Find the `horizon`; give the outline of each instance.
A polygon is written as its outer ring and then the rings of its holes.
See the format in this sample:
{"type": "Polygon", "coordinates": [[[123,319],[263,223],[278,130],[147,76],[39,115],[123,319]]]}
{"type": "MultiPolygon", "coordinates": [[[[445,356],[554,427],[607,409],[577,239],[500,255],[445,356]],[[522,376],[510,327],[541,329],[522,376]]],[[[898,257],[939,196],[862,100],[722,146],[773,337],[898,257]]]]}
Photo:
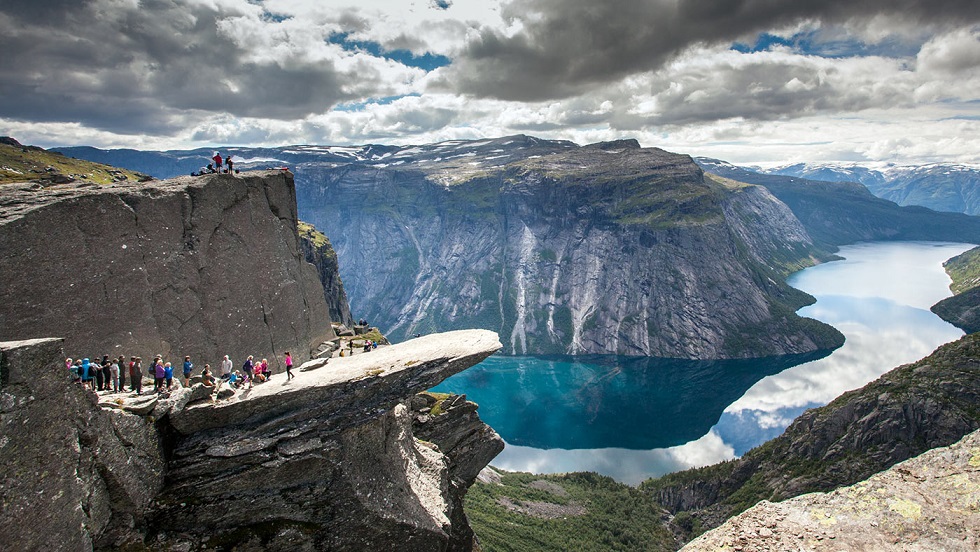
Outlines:
{"type": "Polygon", "coordinates": [[[453,1],[338,0],[329,6],[310,0],[177,0],[162,5],[104,0],[37,2],[11,0],[0,7],[0,98],[0,133],[44,148],[86,145],[102,149],[175,150],[209,147],[282,147],[288,145],[412,145],[523,134],[580,144],[631,138],[648,147],[760,167],[798,163],[895,164],[905,166],[935,163],[978,164],[974,137],[980,134],[980,4],[963,0],[843,3],[833,0],[779,4],[747,0],[736,5],[690,0],[680,4],[665,0],[589,2],[583,0],[453,1]]]}

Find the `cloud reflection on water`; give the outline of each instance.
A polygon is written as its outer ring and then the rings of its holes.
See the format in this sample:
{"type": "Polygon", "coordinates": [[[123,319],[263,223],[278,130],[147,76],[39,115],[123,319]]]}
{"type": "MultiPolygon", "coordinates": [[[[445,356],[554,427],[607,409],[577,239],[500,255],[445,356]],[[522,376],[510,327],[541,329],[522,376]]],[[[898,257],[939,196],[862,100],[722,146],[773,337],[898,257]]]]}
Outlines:
{"type": "MultiPolygon", "coordinates": [[[[775,371],[764,372],[759,364],[753,384],[742,374],[744,382],[751,387],[726,407],[717,422],[707,433],[684,444],[649,450],[631,450],[624,448],[590,448],[575,450],[510,445],[491,464],[507,470],[549,473],[592,470],[632,484],[671,472],[730,459],[778,435],[805,409],[826,404],[847,390],[859,388],[892,368],[925,357],[940,345],[957,339],[964,333],[935,316],[927,308],[950,294],[942,262],[972,247],[966,244],[910,242],[866,243],[843,247],[839,253],[848,260],[816,266],[793,275],[790,284],[817,297],[817,304],[801,309],[800,314],[832,324],[846,336],[846,343],[827,357],[775,371]]],[[[712,410],[709,403],[738,387],[733,366],[696,371],[687,365],[684,378],[668,370],[650,370],[654,363],[642,370],[624,370],[628,384],[620,388],[636,388],[646,393],[645,400],[667,406],[648,406],[642,418],[665,424],[694,427],[690,413],[693,407],[702,418],[712,410]],[[680,391],[700,388],[701,398],[680,391]],[[668,419],[666,412],[672,405],[678,418],[668,419]],[[650,378],[658,371],[661,379],[650,378]]],[[[525,422],[536,427],[547,423],[544,416],[563,421],[547,433],[596,432],[598,427],[587,428],[560,412],[556,402],[525,422]]],[[[536,394],[531,375],[537,373],[528,366],[529,371],[520,370],[513,390],[491,386],[512,399],[524,391],[533,397],[527,404],[546,398],[536,394]]],[[[622,444],[649,428],[619,419],[622,444]]],[[[599,402],[622,413],[626,399],[609,401],[610,395],[598,396],[599,402]]],[[[551,373],[556,390],[568,385],[568,374],[551,373]]],[[[579,364],[575,372],[591,370],[579,364]]]]}

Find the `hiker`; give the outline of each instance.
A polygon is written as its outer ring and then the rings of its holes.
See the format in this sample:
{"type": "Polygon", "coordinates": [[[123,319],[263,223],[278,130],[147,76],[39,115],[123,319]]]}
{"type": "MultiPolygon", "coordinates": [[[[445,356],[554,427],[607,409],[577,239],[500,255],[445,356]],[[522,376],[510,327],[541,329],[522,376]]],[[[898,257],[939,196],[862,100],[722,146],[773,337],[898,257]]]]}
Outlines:
{"type": "Polygon", "coordinates": [[[81,380],[83,387],[88,387],[94,390],[93,377],[90,370],[91,366],[90,360],[87,358],[83,358],[79,367],[79,371],[81,380]]]}
{"type": "Polygon", "coordinates": [[[183,369],[184,383],[185,387],[190,387],[189,381],[193,367],[189,356],[185,356],[182,369],[183,369]]]}
{"type": "Polygon", "coordinates": [[[215,153],[212,158],[214,162],[214,168],[216,172],[220,173],[222,165],[222,158],[219,152],[215,151],[215,153]]]}
{"type": "Polygon", "coordinates": [[[121,354],[116,360],[119,371],[119,391],[124,391],[125,386],[126,382],[126,374],[128,370],[128,366],[126,365],[124,357],[121,354]]]}
{"type": "Polygon", "coordinates": [[[113,393],[118,393],[120,390],[120,367],[116,360],[112,359],[109,366],[110,376],[111,385],[113,393]]]}
{"type": "Polygon", "coordinates": [[[111,387],[111,362],[108,355],[104,355],[101,364],[101,368],[103,376],[104,386],[104,390],[109,391],[111,387]]]}
{"type": "Polygon", "coordinates": [[[74,362],[71,368],[72,378],[73,383],[82,383],[82,375],[81,366],[82,362],[80,358],[74,361],[74,362]]]}
{"type": "MultiPolygon", "coordinates": [[[[95,383],[93,389],[97,391],[102,391],[104,384],[104,377],[101,365],[90,362],[89,365],[89,370],[94,378],[95,383]]],[[[84,359],[83,362],[84,365],[84,359]]]]}
{"type": "Polygon", "coordinates": [[[210,365],[205,363],[201,376],[201,383],[205,386],[210,387],[214,387],[216,382],[210,371],[210,365]]]}
{"type": "Polygon", "coordinates": [[[261,362],[261,366],[265,379],[271,378],[272,373],[266,358],[263,358],[261,362]]]}
{"type": "Polygon", "coordinates": [[[141,357],[135,356],[137,357],[131,357],[130,369],[131,385],[131,390],[138,395],[140,395],[142,391],[142,374],[141,357]]]}
{"type": "Polygon", "coordinates": [[[234,174],[233,167],[232,155],[228,154],[225,160],[227,168],[226,172],[230,174],[234,174]]]}
{"type": "Polygon", "coordinates": [[[286,350],[285,355],[285,366],[286,370],[287,380],[288,381],[294,377],[291,371],[293,365],[293,361],[290,352],[286,350]]]}
{"type": "Polygon", "coordinates": [[[162,393],[166,374],[166,372],[161,358],[157,357],[152,368],[154,375],[154,392],[158,393],[162,393]]]}
{"type": "Polygon", "coordinates": [[[166,362],[164,365],[164,377],[166,385],[166,388],[168,392],[171,390],[173,378],[173,368],[170,362],[166,362]]]}
{"type": "Polygon", "coordinates": [[[222,371],[221,378],[225,380],[229,379],[232,372],[233,364],[232,360],[230,359],[228,355],[225,355],[221,366],[222,371]]]}
{"type": "Polygon", "coordinates": [[[252,355],[249,355],[244,363],[243,362],[242,371],[250,380],[253,376],[253,372],[254,364],[252,355]]]}

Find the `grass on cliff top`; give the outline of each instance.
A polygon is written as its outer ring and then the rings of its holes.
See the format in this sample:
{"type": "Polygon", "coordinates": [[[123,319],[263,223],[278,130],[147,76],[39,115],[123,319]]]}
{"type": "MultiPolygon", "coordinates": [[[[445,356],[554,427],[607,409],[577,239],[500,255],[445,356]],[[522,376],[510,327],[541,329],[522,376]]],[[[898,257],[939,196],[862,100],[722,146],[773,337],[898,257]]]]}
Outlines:
{"type": "Polygon", "coordinates": [[[326,235],[317,230],[312,224],[301,221],[298,221],[298,232],[301,237],[306,237],[315,247],[319,248],[330,243],[326,235]]]}
{"type": "Polygon", "coordinates": [[[662,520],[663,510],[653,503],[648,496],[638,490],[595,473],[577,473],[562,475],[541,475],[503,472],[502,485],[475,483],[465,497],[465,511],[478,538],[483,552],[558,551],[656,551],[677,549],[675,541],[662,520]],[[534,516],[510,509],[504,504],[513,504],[525,511],[541,512],[534,516]]]}
{"type": "Polygon", "coordinates": [[[6,143],[0,143],[0,184],[48,180],[55,175],[62,175],[77,181],[83,181],[105,185],[124,180],[133,181],[144,181],[150,179],[146,175],[128,170],[67,157],[59,153],[51,152],[32,146],[17,146],[6,143]]]}
{"type": "Polygon", "coordinates": [[[969,290],[980,285],[980,247],[977,247],[950,259],[944,265],[947,273],[953,281],[950,287],[951,291],[955,294],[959,294],[969,290]]]}

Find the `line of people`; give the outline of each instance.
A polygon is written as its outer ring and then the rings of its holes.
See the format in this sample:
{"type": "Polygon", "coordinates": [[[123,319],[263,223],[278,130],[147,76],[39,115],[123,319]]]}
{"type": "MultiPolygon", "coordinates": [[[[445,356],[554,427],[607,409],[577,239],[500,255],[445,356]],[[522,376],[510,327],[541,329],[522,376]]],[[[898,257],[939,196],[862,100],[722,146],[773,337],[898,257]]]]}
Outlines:
{"type": "MultiPolygon", "coordinates": [[[[128,364],[123,356],[114,359],[104,354],[101,361],[93,361],[89,358],[72,359],[66,357],[65,364],[72,380],[95,392],[112,393],[124,392],[129,379],[129,391],[138,395],[143,394],[143,359],[138,356],[131,356],[128,364]]],[[[251,388],[254,383],[261,383],[269,380],[273,374],[266,358],[256,362],[253,356],[249,356],[239,371],[233,371],[233,364],[229,356],[225,355],[221,365],[221,379],[237,389],[246,385],[251,388]]],[[[153,393],[162,393],[171,391],[174,386],[174,366],[157,354],[148,366],[146,375],[153,379],[153,393]]],[[[194,366],[189,356],[185,356],[182,367],[183,385],[189,388],[194,366]]],[[[213,377],[209,364],[205,364],[201,372],[201,381],[204,385],[217,387],[221,384],[213,377]]],[[[285,354],[286,382],[292,379],[293,358],[288,350],[285,354]]]]}
{"type": "Polygon", "coordinates": [[[237,173],[234,167],[234,163],[232,159],[232,154],[228,154],[224,159],[219,152],[216,151],[212,158],[212,162],[203,167],[196,172],[192,172],[190,176],[201,176],[207,174],[214,174],[218,173],[235,174],[237,173]],[[222,170],[223,164],[226,168],[222,170]]]}

